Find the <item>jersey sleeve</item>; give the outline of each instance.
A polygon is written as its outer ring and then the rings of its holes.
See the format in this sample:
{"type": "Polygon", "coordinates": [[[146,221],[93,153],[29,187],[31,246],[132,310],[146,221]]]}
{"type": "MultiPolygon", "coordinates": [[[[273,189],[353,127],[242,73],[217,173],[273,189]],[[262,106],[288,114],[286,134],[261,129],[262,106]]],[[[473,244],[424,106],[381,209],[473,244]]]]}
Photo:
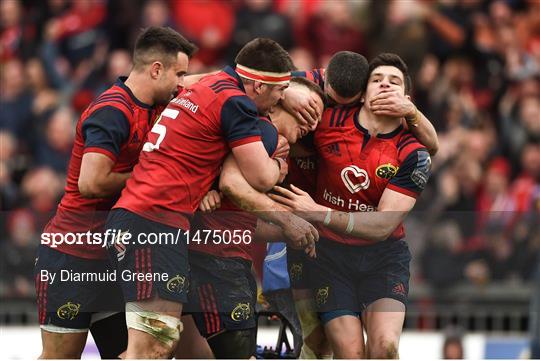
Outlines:
{"type": "Polygon", "coordinates": [[[81,130],[85,144],[84,153],[93,152],[104,154],[114,161],[116,161],[122,145],[129,137],[130,131],[130,126],[129,121],[124,113],[120,110],[111,106],[106,106],[95,111],[83,122],[81,130]]]}
{"type": "Polygon", "coordinates": [[[236,96],[228,99],[224,104],[221,111],[221,128],[225,137],[231,148],[261,140],[261,132],[258,126],[259,121],[256,108],[252,101],[246,96],[236,96]]]}
{"type": "Polygon", "coordinates": [[[322,68],[320,69],[316,69],[309,71],[294,71],[290,74],[294,77],[302,77],[307,79],[315,83],[320,86],[321,89],[324,90],[324,76],[325,70],[326,69],[322,68]]]}
{"type": "Polygon", "coordinates": [[[397,173],[390,181],[387,186],[387,188],[414,198],[418,197],[424,189],[431,174],[431,159],[428,151],[424,148],[419,148],[410,153],[401,164],[397,173]]]}

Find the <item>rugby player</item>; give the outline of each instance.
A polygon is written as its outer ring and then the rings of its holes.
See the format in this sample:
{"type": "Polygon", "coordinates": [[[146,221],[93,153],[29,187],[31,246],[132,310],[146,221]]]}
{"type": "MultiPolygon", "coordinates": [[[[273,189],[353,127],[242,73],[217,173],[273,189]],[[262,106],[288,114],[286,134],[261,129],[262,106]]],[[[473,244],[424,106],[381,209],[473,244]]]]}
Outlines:
{"type": "Polygon", "coordinates": [[[317,249],[318,259],[312,266],[318,275],[314,289],[318,310],[335,357],[340,358],[397,358],[399,340],[405,315],[405,304],[408,292],[410,254],[404,239],[403,220],[424,188],[430,175],[430,156],[426,148],[404,129],[400,116],[381,116],[376,114],[377,101],[384,93],[397,92],[399,96],[409,96],[411,81],[405,64],[396,54],[380,54],[370,63],[363,107],[356,107],[347,117],[325,114],[315,136],[319,165],[325,172],[318,172],[316,202],[305,192],[293,185],[291,191],[281,187],[274,188],[280,195],[269,195],[275,200],[289,207],[309,221],[318,223],[321,236],[317,249]],[[363,327],[367,335],[367,343],[364,348],[363,327]]]}
{"type": "MultiPolygon", "coordinates": [[[[252,242],[256,237],[257,215],[280,225],[284,209],[279,210],[271,199],[261,194],[266,200],[266,204],[250,197],[254,192],[246,191],[249,184],[233,160],[227,159],[220,178],[220,187],[225,194],[231,194],[232,201],[242,199],[239,205],[257,213],[251,214],[242,211],[226,196],[222,202],[216,191],[212,191],[204,197],[200,207],[204,213],[221,207],[220,212],[198,214],[193,223],[192,231],[205,231],[216,230],[222,233],[225,243],[219,243],[191,240],[189,247],[189,258],[191,281],[190,301],[187,308],[192,315],[201,334],[206,337],[216,358],[233,358],[244,359],[255,355],[256,347],[256,321],[254,313],[257,295],[256,282],[251,272],[252,258],[252,242]],[[269,210],[273,212],[260,212],[269,210]]],[[[271,120],[261,118],[259,124],[262,140],[269,155],[273,156],[277,149],[278,134],[284,137],[289,144],[293,144],[310,131],[308,127],[300,124],[295,117],[278,105],[272,109],[271,120]]],[[[320,113],[323,108],[323,93],[317,85],[303,78],[292,78],[290,88],[301,96],[315,99],[320,113]]],[[[298,246],[293,241],[292,246],[298,246]]]]}
{"type": "MultiPolygon", "coordinates": [[[[292,72],[297,76],[304,76],[320,85],[325,91],[326,101],[325,116],[333,117],[340,122],[351,114],[351,109],[359,105],[368,74],[368,62],[362,55],[347,51],[340,51],[331,58],[327,69],[317,69],[305,72],[292,72]]],[[[315,307],[310,287],[310,259],[306,258],[304,253],[289,248],[287,252],[289,273],[291,280],[291,285],[299,318],[302,324],[304,343],[300,358],[327,358],[331,356],[331,352],[323,331],[315,312],[315,307]]],[[[406,120],[405,124],[410,128],[416,137],[434,154],[438,148],[438,139],[434,128],[428,120],[420,113],[409,99],[394,90],[389,89],[380,94],[374,104],[374,110],[377,115],[401,116],[406,120]]],[[[289,181],[314,196],[317,160],[311,145],[304,146],[303,151],[295,158],[291,157],[295,162],[289,165],[289,173],[288,177],[289,181]]],[[[295,94],[286,94],[283,104],[291,112],[310,121],[310,117],[317,112],[307,106],[306,99],[296,99],[295,94]],[[297,106],[301,106],[301,110],[297,111],[297,106]]]]}
{"type": "MultiPolygon", "coordinates": [[[[44,232],[58,234],[78,233],[83,234],[89,231],[94,234],[102,233],[108,210],[112,207],[138,159],[146,134],[161,111],[181,85],[188,66],[188,60],[197,48],[175,31],[169,28],[152,27],[145,30],[137,39],[133,55],[134,67],[127,78],[121,77],[116,83],[103,93],[84,111],[77,124],[75,141],[69,165],[65,193],[58,207],[56,214],[45,227],[44,232]]],[[[116,358],[127,347],[127,331],[122,306],[122,294],[114,281],[72,282],[49,282],[41,277],[42,271],[58,275],[63,269],[79,274],[108,272],[110,268],[105,249],[102,244],[89,244],[40,244],[36,264],[36,289],[43,348],[40,358],[80,358],[85,345],[89,328],[103,358],[116,358]]]]}
{"type": "MultiPolygon", "coordinates": [[[[236,57],[236,68],[228,67],[217,74],[205,77],[172,101],[152,129],[140,155],[140,159],[107,221],[107,228],[127,232],[135,242],[130,243],[116,242],[108,248],[111,260],[119,271],[128,270],[145,274],[157,273],[169,275],[169,280],[144,280],[133,283],[123,282],[122,287],[126,304],[126,317],[128,328],[128,343],[126,358],[156,358],[171,357],[180,338],[182,305],[186,303],[189,283],[188,274],[187,245],[190,237],[190,218],[218,175],[226,155],[231,152],[243,175],[255,189],[266,191],[287,173],[287,165],[282,159],[270,158],[261,140],[261,133],[258,127],[258,113],[265,114],[281,99],[290,79],[292,64],[290,57],[280,45],[269,39],[258,38],[245,45],[236,57]],[[139,241],[149,234],[172,234],[177,236],[177,241],[158,244],[148,244],[139,241]]],[[[309,222],[284,222],[284,227],[293,233],[297,243],[310,243],[318,234],[309,222]]]]}

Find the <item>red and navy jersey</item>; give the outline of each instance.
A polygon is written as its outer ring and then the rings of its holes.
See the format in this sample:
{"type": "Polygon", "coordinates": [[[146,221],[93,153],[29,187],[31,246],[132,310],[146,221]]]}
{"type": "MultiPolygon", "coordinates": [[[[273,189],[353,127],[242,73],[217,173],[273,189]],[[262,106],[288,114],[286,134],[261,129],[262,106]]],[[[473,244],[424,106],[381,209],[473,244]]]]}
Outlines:
{"type": "Polygon", "coordinates": [[[241,79],[232,68],[227,67],[223,72],[205,77],[200,81],[171,101],[149,134],[138,163],[134,170],[114,208],[123,208],[153,221],[188,230],[190,218],[218,175],[224,159],[233,147],[261,140],[256,104],[246,95],[241,79]]]}
{"type": "Polygon", "coordinates": [[[301,189],[314,196],[316,190],[317,168],[317,156],[315,152],[313,141],[314,141],[314,133],[310,132],[303,138],[299,139],[298,143],[294,145],[298,147],[308,155],[298,156],[293,156],[289,155],[288,159],[288,173],[284,183],[285,186],[292,184],[301,189]]]}
{"type": "MultiPolygon", "coordinates": [[[[108,212],[114,204],[118,196],[107,198],[83,198],[79,192],[78,183],[82,158],[85,153],[92,152],[100,153],[110,158],[114,163],[113,172],[131,172],[137,162],[146,135],[162,108],[150,106],[139,101],[124,83],[125,78],[121,78],[112,86],[98,97],[82,114],[77,124],[74,144],[67,174],[67,183],[64,196],[58,206],[56,214],[46,226],[44,232],[65,233],[90,232],[101,232],[103,228],[108,212]]],[[[101,245],[79,244],[61,244],[57,249],[62,252],[79,257],[93,259],[107,258],[105,250],[101,245]]]]}
{"type": "MultiPolygon", "coordinates": [[[[197,230],[220,230],[222,231],[229,230],[231,235],[236,231],[243,235],[246,230],[253,239],[257,223],[257,217],[249,212],[244,211],[238,207],[231,201],[225,197],[220,208],[214,212],[208,213],[197,213],[192,224],[192,234],[197,230]]],[[[236,245],[232,242],[229,244],[222,243],[215,245],[211,239],[208,244],[197,243],[190,240],[189,249],[221,257],[237,257],[252,261],[252,243],[246,244],[243,241],[236,245]]],[[[261,118],[258,124],[261,132],[261,138],[269,156],[273,156],[277,148],[278,140],[278,131],[268,118],[261,118]]],[[[205,239],[202,235],[200,239],[205,239]]]]}
{"type": "MultiPolygon", "coordinates": [[[[414,198],[418,197],[424,188],[430,175],[431,161],[429,154],[423,145],[419,143],[413,135],[400,126],[390,133],[371,136],[367,130],[361,126],[359,121],[360,107],[337,106],[324,111],[321,123],[315,133],[315,146],[317,150],[319,171],[317,182],[316,202],[336,210],[348,212],[365,212],[376,211],[383,192],[387,188],[414,198]]],[[[337,242],[354,245],[363,245],[372,244],[372,241],[349,236],[334,232],[321,224],[319,230],[321,236],[337,242]]],[[[401,240],[404,236],[404,225],[400,224],[388,239],[401,240]]]]}
{"type": "Polygon", "coordinates": [[[303,77],[315,83],[320,86],[320,88],[324,90],[325,74],[325,70],[326,69],[323,68],[319,69],[314,69],[310,71],[294,71],[290,74],[294,77],[303,77]]]}

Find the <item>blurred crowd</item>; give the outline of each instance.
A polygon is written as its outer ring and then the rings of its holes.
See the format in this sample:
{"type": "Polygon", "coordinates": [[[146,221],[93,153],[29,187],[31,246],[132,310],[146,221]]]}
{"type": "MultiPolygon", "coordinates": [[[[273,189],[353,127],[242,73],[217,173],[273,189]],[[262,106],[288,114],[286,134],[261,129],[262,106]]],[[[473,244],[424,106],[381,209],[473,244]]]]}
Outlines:
{"type": "Polygon", "coordinates": [[[302,70],[325,66],[334,52],[341,50],[357,51],[369,58],[383,51],[398,53],[407,62],[414,78],[413,101],[435,126],[440,136],[440,151],[433,160],[434,174],[415,211],[408,219],[408,240],[414,256],[413,280],[444,289],[464,281],[483,286],[494,280],[522,282],[530,279],[540,253],[540,0],[389,0],[385,1],[295,0],[102,0],[0,0],[0,200],[2,208],[0,250],[0,297],[23,297],[33,295],[32,271],[41,229],[48,220],[62,194],[77,118],[95,96],[112,84],[118,76],[128,74],[131,67],[130,51],[141,28],[152,25],[173,27],[198,45],[201,49],[190,64],[190,72],[195,73],[216,69],[231,62],[240,47],[254,37],[270,37],[282,44],[290,53],[297,67],[302,70]]]}

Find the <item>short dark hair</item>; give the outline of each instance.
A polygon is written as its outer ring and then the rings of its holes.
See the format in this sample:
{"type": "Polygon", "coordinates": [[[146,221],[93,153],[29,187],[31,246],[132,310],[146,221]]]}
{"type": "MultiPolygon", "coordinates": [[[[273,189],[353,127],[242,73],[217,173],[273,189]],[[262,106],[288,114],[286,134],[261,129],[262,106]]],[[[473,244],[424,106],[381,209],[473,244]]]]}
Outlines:
{"type": "Polygon", "coordinates": [[[313,82],[303,77],[293,77],[290,82],[305,86],[306,87],[311,91],[315,92],[315,93],[322,99],[324,104],[324,99],[325,99],[323,90],[320,87],[320,86],[313,82]]]}
{"type": "Polygon", "coordinates": [[[410,94],[412,87],[412,81],[408,71],[408,68],[405,62],[397,54],[391,53],[381,53],[372,60],[369,65],[369,76],[378,66],[391,66],[395,67],[401,71],[403,75],[404,80],[404,84],[405,94],[410,94]]]}
{"type": "Polygon", "coordinates": [[[294,65],[288,53],[275,41],[267,38],[257,38],[247,43],[238,53],[235,59],[235,63],[250,68],[261,71],[275,72],[280,73],[288,72],[294,69],[294,65]]]}
{"type": "Polygon", "coordinates": [[[339,96],[346,98],[354,97],[355,96],[364,90],[369,73],[368,72],[368,63],[365,57],[357,53],[349,51],[340,51],[333,55],[329,62],[326,72],[326,81],[339,96]]]}
{"type": "Polygon", "coordinates": [[[147,27],[140,35],[136,41],[133,58],[135,68],[139,68],[155,61],[162,61],[166,67],[174,62],[179,52],[185,53],[190,59],[198,49],[196,46],[170,27],[147,27]]]}

